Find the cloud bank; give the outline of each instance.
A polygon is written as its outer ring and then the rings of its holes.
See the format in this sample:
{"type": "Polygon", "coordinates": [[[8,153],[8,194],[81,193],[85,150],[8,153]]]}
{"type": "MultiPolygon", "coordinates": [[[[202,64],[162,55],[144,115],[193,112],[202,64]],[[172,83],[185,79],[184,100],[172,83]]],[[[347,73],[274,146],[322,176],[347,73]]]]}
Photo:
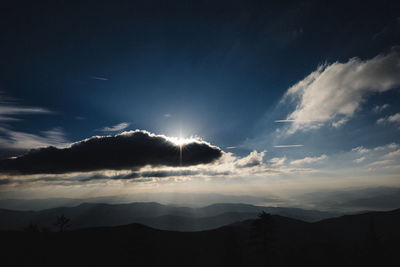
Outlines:
{"type": "Polygon", "coordinates": [[[296,106],[295,110],[287,116],[286,121],[293,121],[288,132],[290,134],[300,130],[305,131],[319,128],[328,123],[334,127],[339,127],[347,122],[355,113],[368,96],[377,93],[381,93],[396,88],[400,85],[400,50],[396,47],[391,50],[388,54],[382,54],[368,60],[362,60],[358,58],[353,58],[345,63],[336,62],[332,64],[325,64],[319,67],[305,78],[290,88],[284,96],[283,101],[290,100],[294,102],[296,106]]]}
{"type": "Polygon", "coordinates": [[[147,165],[154,166],[188,166],[211,163],[222,156],[222,150],[203,141],[198,140],[185,144],[181,146],[182,152],[180,154],[180,147],[175,144],[165,136],[152,134],[146,131],[137,130],[122,133],[114,136],[97,136],[75,143],[69,147],[63,148],[49,147],[33,150],[22,156],[10,159],[0,161],[0,172],[10,174],[57,174],[75,172],[84,172],[104,170],[138,169],[147,165]]]}

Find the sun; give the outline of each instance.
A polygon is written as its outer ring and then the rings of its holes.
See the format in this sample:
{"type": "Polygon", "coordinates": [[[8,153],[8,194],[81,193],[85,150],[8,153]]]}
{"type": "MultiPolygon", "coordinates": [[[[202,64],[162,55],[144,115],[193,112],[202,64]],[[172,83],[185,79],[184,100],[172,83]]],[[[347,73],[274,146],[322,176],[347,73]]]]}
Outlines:
{"type": "Polygon", "coordinates": [[[191,138],[174,137],[170,137],[168,138],[174,145],[179,146],[183,146],[190,143],[197,142],[200,140],[197,138],[189,137],[191,138]]]}
{"type": "Polygon", "coordinates": [[[173,137],[168,137],[168,140],[172,143],[177,147],[178,147],[179,153],[179,165],[182,166],[183,160],[183,150],[185,149],[185,145],[192,143],[201,141],[201,139],[197,138],[189,137],[191,138],[173,137]]]}

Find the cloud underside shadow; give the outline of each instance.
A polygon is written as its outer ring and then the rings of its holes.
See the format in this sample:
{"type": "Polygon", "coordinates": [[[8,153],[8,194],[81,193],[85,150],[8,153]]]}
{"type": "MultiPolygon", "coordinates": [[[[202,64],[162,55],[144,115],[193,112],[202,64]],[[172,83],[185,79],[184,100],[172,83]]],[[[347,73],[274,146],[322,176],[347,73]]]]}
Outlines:
{"type": "Polygon", "coordinates": [[[222,156],[222,150],[203,141],[194,141],[181,146],[175,144],[165,136],[152,134],[146,131],[137,130],[135,131],[126,132],[113,136],[97,136],[75,143],[71,146],[63,149],[54,147],[49,147],[33,150],[22,156],[15,158],[0,161],[0,172],[10,174],[58,174],[74,172],[86,172],[102,170],[118,170],[129,169],[133,170],[141,168],[145,166],[188,166],[211,163],[222,156]]]}

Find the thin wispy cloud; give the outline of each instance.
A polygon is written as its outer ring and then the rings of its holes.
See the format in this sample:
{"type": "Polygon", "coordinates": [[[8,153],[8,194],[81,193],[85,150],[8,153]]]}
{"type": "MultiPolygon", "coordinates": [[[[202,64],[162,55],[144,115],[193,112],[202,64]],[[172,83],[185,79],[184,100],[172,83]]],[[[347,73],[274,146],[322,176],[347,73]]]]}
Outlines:
{"type": "Polygon", "coordinates": [[[400,146],[396,143],[391,143],[386,145],[375,147],[373,150],[377,151],[389,149],[396,149],[400,146]]]}
{"type": "Polygon", "coordinates": [[[361,163],[362,162],[367,158],[363,156],[363,157],[358,158],[353,161],[356,163],[361,163]]]}
{"type": "Polygon", "coordinates": [[[24,106],[19,103],[18,99],[8,97],[0,93],[0,149],[5,149],[12,154],[17,151],[37,148],[49,146],[64,146],[67,142],[64,132],[61,128],[55,128],[37,133],[30,133],[16,130],[10,126],[10,122],[17,121],[26,120],[26,115],[32,115],[53,114],[55,113],[48,109],[40,107],[24,106]]]}
{"type": "Polygon", "coordinates": [[[400,156],[400,150],[397,150],[390,152],[385,155],[384,154],[384,158],[391,158],[400,156]]]}
{"type": "Polygon", "coordinates": [[[375,171],[383,166],[389,166],[387,165],[397,164],[400,159],[400,152],[399,145],[395,143],[389,143],[389,144],[368,148],[361,146],[354,148],[349,152],[355,153],[356,158],[353,158],[352,161],[357,164],[367,162],[367,167],[370,167],[370,170],[375,170],[375,171]]]}
{"type": "Polygon", "coordinates": [[[324,154],[318,157],[304,157],[306,158],[291,161],[290,164],[294,165],[298,165],[309,164],[321,161],[326,159],[328,157],[324,154]]]}
{"type": "Polygon", "coordinates": [[[286,161],[286,157],[284,157],[278,158],[280,157],[276,157],[271,159],[270,158],[269,163],[273,166],[280,166],[284,165],[286,161]]]}
{"type": "Polygon", "coordinates": [[[295,122],[295,120],[285,119],[283,120],[276,120],[273,122],[279,123],[294,122],[295,122]]]}
{"type": "Polygon", "coordinates": [[[293,144],[291,145],[275,145],[274,148],[291,148],[302,147],[305,145],[299,144],[293,144]]]}
{"type": "Polygon", "coordinates": [[[381,118],[377,120],[377,124],[381,125],[390,124],[400,124],[400,113],[398,113],[385,117],[381,118]]]}
{"type": "Polygon", "coordinates": [[[47,109],[39,107],[32,107],[20,105],[15,99],[12,99],[5,96],[0,92],[0,122],[3,121],[14,121],[23,120],[19,117],[15,117],[20,115],[39,114],[52,114],[53,112],[47,109]]]}
{"type": "Polygon", "coordinates": [[[91,79],[103,81],[108,81],[109,79],[105,77],[95,76],[91,76],[91,79]]]}
{"type": "Polygon", "coordinates": [[[382,166],[390,164],[394,162],[395,161],[391,160],[387,159],[388,160],[381,160],[373,162],[367,165],[370,167],[382,166]]]}
{"type": "Polygon", "coordinates": [[[100,131],[107,132],[114,132],[123,130],[130,126],[130,123],[126,122],[122,122],[122,123],[117,124],[113,126],[108,127],[104,127],[100,129],[100,131]]]}
{"type": "Polygon", "coordinates": [[[331,126],[335,128],[338,128],[347,123],[349,119],[347,118],[344,118],[340,119],[338,121],[332,122],[331,126]]]}
{"type": "Polygon", "coordinates": [[[24,107],[4,105],[5,106],[0,106],[0,114],[12,115],[23,114],[35,114],[52,113],[52,112],[48,110],[43,108],[33,107],[24,107]]]}
{"type": "Polygon", "coordinates": [[[61,147],[65,146],[69,144],[64,132],[61,128],[54,128],[50,130],[43,131],[39,134],[35,134],[18,131],[11,130],[6,128],[0,127],[0,132],[2,135],[0,138],[0,148],[6,148],[10,149],[25,150],[53,146],[61,147]]]}
{"type": "Polygon", "coordinates": [[[370,150],[366,148],[362,147],[364,146],[358,146],[360,147],[356,147],[352,149],[352,152],[356,152],[361,154],[368,153],[370,150]]]}
{"type": "Polygon", "coordinates": [[[390,105],[388,104],[384,104],[382,105],[378,105],[374,106],[373,111],[375,113],[379,113],[383,111],[388,108],[389,108],[390,105]]]}

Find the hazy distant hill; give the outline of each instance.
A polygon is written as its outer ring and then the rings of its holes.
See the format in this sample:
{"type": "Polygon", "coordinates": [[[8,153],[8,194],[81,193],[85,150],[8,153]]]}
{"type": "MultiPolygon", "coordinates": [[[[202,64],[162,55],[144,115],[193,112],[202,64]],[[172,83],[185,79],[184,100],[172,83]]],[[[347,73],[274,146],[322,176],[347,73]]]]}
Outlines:
{"type": "Polygon", "coordinates": [[[337,216],[337,214],[310,210],[306,210],[291,208],[285,208],[263,207],[244,204],[216,204],[200,208],[194,208],[178,207],[158,204],[153,202],[147,203],[113,204],[86,203],[73,207],[63,207],[43,210],[41,211],[16,211],[0,209],[0,229],[7,230],[20,230],[30,223],[38,224],[41,227],[52,228],[57,216],[62,214],[71,219],[73,229],[88,227],[103,226],[113,226],[134,223],[140,223],[160,229],[182,231],[196,231],[216,228],[228,224],[248,219],[256,218],[257,214],[263,211],[273,214],[277,214],[306,221],[317,221],[326,218],[337,216]]]}
{"type": "Polygon", "coordinates": [[[157,192],[157,194],[145,193],[122,195],[81,198],[53,198],[31,199],[0,199],[0,208],[15,210],[40,210],[61,207],[71,207],[79,205],[83,203],[102,203],[115,204],[139,202],[153,202],[162,203],[168,205],[191,207],[197,208],[207,206],[216,203],[245,203],[253,205],[259,205],[263,202],[263,206],[274,206],[279,202],[282,206],[282,201],[275,197],[259,197],[244,195],[231,195],[211,193],[191,193],[175,192],[171,193],[167,192],[157,192]]]}
{"type": "Polygon", "coordinates": [[[323,220],[319,222],[310,223],[277,215],[271,217],[272,224],[267,224],[267,232],[271,232],[271,238],[263,239],[263,231],[259,231],[255,225],[260,225],[260,220],[249,220],[212,230],[197,232],[179,232],[158,230],[137,224],[131,224],[122,226],[89,228],[61,233],[9,232],[0,232],[4,245],[2,261],[7,266],[208,266],[348,266],[398,266],[398,252],[400,248],[400,209],[389,212],[374,212],[323,220]]]}

